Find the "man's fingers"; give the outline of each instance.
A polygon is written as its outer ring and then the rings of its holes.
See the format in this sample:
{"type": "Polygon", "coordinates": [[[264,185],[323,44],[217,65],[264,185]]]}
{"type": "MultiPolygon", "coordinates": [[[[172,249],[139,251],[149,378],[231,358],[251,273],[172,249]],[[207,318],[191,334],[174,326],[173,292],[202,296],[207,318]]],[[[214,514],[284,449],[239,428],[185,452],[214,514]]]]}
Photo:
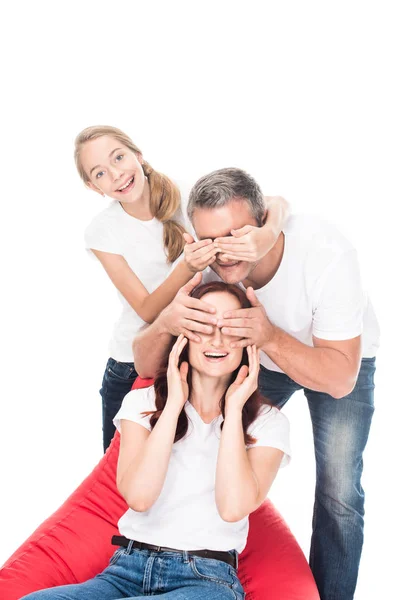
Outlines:
{"type": "Polygon", "coordinates": [[[241,337],[239,338],[245,337],[249,338],[252,334],[253,333],[253,329],[252,328],[248,328],[232,327],[233,328],[226,327],[222,327],[221,332],[222,334],[235,337],[241,337]]]}
{"type": "Polygon", "coordinates": [[[244,318],[237,318],[235,319],[218,319],[217,322],[217,326],[221,328],[227,327],[238,328],[244,328],[242,327],[248,328],[252,328],[253,326],[253,321],[252,319],[244,318]]]}
{"type": "Polygon", "coordinates": [[[249,300],[253,307],[256,307],[261,306],[261,305],[256,296],[253,288],[252,287],[248,287],[246,290],[246,294],[249,300]]]}
{"type": "Polygon", "coordinates": [[[211,334],[213,330],[212,326],[204,324],[198,321],[185,319],[184,325],[184,329],[187,330],[191,330],[189,331],[207,334],[211,334]]]}
{"type": "Polygon", "coordinates": [[[252,318],[254,315],[254,310],[250,308],[251,309],[239,309],[231,311],[228,311],[223,314],[223,318],[226,319],[235,319],[248,318],[252,318]]]}
{"type": "MultiPolygon", "coordinates": [[[[200,312],[211,313],[215,313],[215,307],[211,305],[204,301],[189,296],[184,298],[184,305],[185,307],[194,309],[200,312]]],[[[214,323],[214,321],[211,322],[214,323]]]]}
{"type": "Polygon", "coordinates": [[[243,348],[250,345],[252,342],[253,341],[249,338],[243,338],[243,339],[233,342],[230,343],[230,347],[233,348],[243,348]]]}
{"type": "Polygon", "coordinates": [[[178,293],[182,293],[186,295],[188,295],[200,284],[202,279],[202,275],[201,272],[197,272],[192,279],[181,288],[180,289],[178,293]]]}
{"type": "Polygon", "coordinates": [[[201,342],[201,338],[193,332],[188,329],[184,328],[182,330],[184,335],[191,341],[197,343],[201,342]]]}

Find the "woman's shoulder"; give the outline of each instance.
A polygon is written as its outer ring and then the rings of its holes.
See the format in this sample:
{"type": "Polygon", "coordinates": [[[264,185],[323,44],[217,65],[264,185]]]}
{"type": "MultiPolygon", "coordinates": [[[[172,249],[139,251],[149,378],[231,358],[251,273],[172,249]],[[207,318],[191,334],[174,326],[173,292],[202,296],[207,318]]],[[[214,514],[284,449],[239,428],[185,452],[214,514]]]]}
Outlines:
{"type": "Polygon", "coordinates": [[[135,422],[143,426],[147,429],[151,429],[149,421],[151,415],[145,414],[156,410],[154,385],[149,387],[131,390],[124,398],[120,409],[114,419],[114,424],[120,432],[120,421],[124,419],[135,422]]]}
{"type": "Polygon", "coordinates": [[[287,432],[290,426],[288,418],[277,408],[273,406],[265,404],[261,406],[256,418],[249,427],[249,433],[253,433],[257,430],[259,431],[265,429],[278,429],[287,432]]]}
{"type": "Polygon", "coordinates": [[[119,218],[121,210],[119,203],[113,200],[108,206],[98,213],[94,215],[86,228],[86,231],[97,229],[109,224],[119,218]]]}

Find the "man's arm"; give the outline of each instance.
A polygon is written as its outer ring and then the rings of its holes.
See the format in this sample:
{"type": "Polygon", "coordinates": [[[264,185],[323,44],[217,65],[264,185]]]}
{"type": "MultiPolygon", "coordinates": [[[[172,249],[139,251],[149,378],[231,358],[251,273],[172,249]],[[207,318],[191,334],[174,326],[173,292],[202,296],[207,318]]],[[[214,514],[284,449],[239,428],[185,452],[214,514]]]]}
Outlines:
{"type": "Polygon", "coordinates": [[[139,375],[144,378],[150,378],[155,376],[158,370],[166,362],[166,355],[169,350],[173,337],[182,334],[190,340],[197,342],[201,341],[197,333],[212,333],[212,325],[216,325],[215,308],[202,300],[190,297],[190,293],[201,283],[201,273],[197,273],[185,286],[183,286],[178,292],[174,299],[160,314],[156,320],[137,335],[133,343],[133,349],[135,368],[139,375]]]}
{"type": "Polygon", "coordinates": [[[230,343],[232,347],[243,347],[254,343],[267,354],[288,376],[301,385],[310,389],[326,393],[335,398],[340,398],[350,393],[354,387],[358,374],[361,357],[361,336],[346,340],[332,341],[313,337],[314,347],[304,344],[271,323],[264,308],[258,300],[252,287],[248,287],[246,293],[252,305],[251,309],[241,309],[224,314],[225,318],[216,324],[222,327],[222,333],[242,338],[235,342],[230,343]]]}

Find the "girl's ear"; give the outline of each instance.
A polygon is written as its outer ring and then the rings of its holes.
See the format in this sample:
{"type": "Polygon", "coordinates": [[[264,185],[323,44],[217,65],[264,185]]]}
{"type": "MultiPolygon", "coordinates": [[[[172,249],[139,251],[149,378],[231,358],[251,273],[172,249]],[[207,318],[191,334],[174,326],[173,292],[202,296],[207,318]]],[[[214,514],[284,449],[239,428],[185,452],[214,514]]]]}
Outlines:
{"type": "Polygon", "coordinates": [[[102,191],[91,182],[90,181],[86,183],[86,186],[90,189],[98,193],[102,196],[104,197],[105,195],[102,191]]]}

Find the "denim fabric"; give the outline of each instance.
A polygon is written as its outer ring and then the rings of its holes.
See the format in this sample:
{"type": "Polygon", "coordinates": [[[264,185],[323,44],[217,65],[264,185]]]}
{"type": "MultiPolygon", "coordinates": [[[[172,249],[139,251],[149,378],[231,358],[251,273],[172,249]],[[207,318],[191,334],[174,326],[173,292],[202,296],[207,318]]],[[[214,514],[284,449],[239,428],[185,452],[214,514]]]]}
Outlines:
{"type": "Polygon", "coordinates": [[[104,453],[110,444],[115,432],[115,428],[112,422],[122,403],[124,396],[130,391],[133,384],[138,375],[132,363],[119,362],[109,357],[106,367],[100,392],[102,399],[103,438],[104,453]]]}
{"type": "Polygon", "coordinates": [[[127,547],[118,549],[111,558],[109,566],[99,575],[85,583],[68,585],[35,592],[26,596],[22,600],[111,600],[137,598],[145,598],[152,596],[173,600],[243,600],[245,596],[235,570],[227,564],[218,560],[195,557],[187,553],[157,552],[146,550],[131,549],[127,547]]]}
{"type": "Polygon", "coordinates": [[[316,463],[316,488],[310,556],[310,565],[320,593],[321,600],[353,600],[363,542],[364,512],[364,493],[361,483],[363,464],[362,455],[368,438],[374,407],[374,386],[375,358],[364,358],[362,362],[358,378],[354,390],[342,399],[335,399],[327,394],[303,388],[286,375],[261,368],[259,379],[259,390],[275,405],[282,408],[295,391],[303,389],[307,399],[312,422],[316,463]]]}

